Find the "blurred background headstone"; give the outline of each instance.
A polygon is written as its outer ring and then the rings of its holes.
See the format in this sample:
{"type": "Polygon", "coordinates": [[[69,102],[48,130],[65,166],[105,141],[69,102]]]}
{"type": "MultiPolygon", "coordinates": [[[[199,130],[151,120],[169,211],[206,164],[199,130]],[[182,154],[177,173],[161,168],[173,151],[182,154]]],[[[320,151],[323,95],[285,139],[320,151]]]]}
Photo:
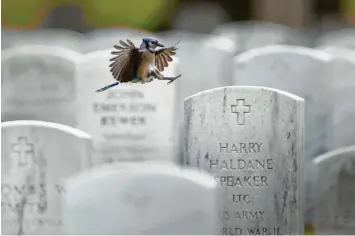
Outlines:
{"type": "Polygon", "coordinates": [[[220,4],[206,1],[202,1],[198,2],[193,2],[189,4],[185,4],[178,9],[176,16],[172,25],[173,28],[179,30],[184,30],[203,33],[209,33],[215,28],[219,25],[230,20],[231,20],[227,12],[223,8],[220,4]]]}

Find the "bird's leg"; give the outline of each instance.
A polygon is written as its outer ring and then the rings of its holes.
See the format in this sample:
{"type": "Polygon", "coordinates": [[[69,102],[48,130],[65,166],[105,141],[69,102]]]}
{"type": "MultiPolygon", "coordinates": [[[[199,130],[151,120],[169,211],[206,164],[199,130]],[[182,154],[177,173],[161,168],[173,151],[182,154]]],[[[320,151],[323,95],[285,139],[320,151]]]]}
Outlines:
{"type": "Polygon", "coordinates": [[[155,77],[154,76],[150,76],[146,78],[141,81],[142,85],[143,84],[147,83],[152,82],[155,77]]]}
{"type": "Polygon", "coordinates": [[[180,75],[173,77],[163,77],[162,81],[163,80],[171,80],[166,84],[170,84],[171,83],[180,77],[181,77],[181,73],[180,75]]]}
{"type": "Polygon", "coordinates": [[[172,83],[172,82],[182,76],[181,75],[181,74],[175,77],[164,77],[160,72],[156,70],[152,70],[152,74],[159,80],[169,80],[168,84],[172,83]]]}

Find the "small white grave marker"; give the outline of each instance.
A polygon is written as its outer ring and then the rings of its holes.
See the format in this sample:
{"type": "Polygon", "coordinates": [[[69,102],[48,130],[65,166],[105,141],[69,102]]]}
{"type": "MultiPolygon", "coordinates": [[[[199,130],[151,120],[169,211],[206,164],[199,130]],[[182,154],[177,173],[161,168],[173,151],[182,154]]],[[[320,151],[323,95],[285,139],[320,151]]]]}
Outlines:
{"type": "Polygon", "coordinates": [[[1,129],[2,137],[1,141],[2,177],[1,185],[2,189],[2,234],[34,234],[38,235],[47,234],[61,234],[61,207],[60,196],[65,190],[62,184],[63,179],[70,175],[90,166],[91,158],[90,159],[92,145],[90,136],[85,133],[67,126],[53,123],[37,121],[12,121],[1,123],[1,129]]]}
{"type": "Polygon", "coordinates": [[[76,123],[76,111],[75,102],[77,90],[76,86],[77,66],[76,62],[80,58],[81,54],[64,48],[39,45],[31,45],[20,47],[7,49],[2,51],[2,68],[1,72],[2,82],[2,107],[1,111],[2,115],[2,121],[21,120],[39,120],[63,124],[75,127],[76,123]]]}

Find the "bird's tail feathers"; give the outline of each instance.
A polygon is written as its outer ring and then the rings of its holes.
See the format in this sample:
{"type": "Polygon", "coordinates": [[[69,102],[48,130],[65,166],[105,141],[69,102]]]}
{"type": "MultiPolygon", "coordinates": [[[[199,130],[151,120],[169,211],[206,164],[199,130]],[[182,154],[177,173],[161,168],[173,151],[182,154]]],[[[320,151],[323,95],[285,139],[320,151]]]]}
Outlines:
{"type": "Polygon", "coordinates": [[[96,92],[101,92],[106,90],[110,88],[118,85],[119,83],[120,82],[115,82],[102,88],[95,91],[96,92]]]}
{"type": "Polygon", "coordinates": [[[180,41],[180,39],[176,44],[171,47],[176,47],[176,45],[178,45],[180,41]]]}

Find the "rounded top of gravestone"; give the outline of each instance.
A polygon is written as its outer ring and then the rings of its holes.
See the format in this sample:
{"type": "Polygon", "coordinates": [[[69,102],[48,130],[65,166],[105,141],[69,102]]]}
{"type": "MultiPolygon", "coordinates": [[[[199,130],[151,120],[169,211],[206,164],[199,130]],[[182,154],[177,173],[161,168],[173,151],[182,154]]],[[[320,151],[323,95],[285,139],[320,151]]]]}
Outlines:
{"type": "MultiPolygon", "coordinates": [[[[350,146],[343,148],[341,148],[331,151],[320,156],[319,156],[313,160],[313,164],[316,165],[323,162],[327,161],[331,161],[332,160],[331,158],[335,156],[338,158],[342,156],[345,157],[347,157],[347,155],[342,155],[348,153],[354,155],[355,155],[355,144],[354,146],[350,146]]],[[[334,161],[339,161],[339,159],[334,159],[334,161]]]]}
{"type": "Polygon", "coordinates": [[[315,47],[324,46],[331,46],[331,45],[335,46],[339,46],[347,48],[351,48],[354,49],[355,47],[355,30],[351,28],[350,29],[344,28],[346,29],[342,29],[333,31],[323,34],[323,36],[319,37],[319,39],[314,42],[315,47]]]}
{"type": "MultiPolygon", "coordinates": [[[[99,62],[100,60],[105,58],[108,60],[113,56],[111,53],[114,48],[112,45],[112,48],[97,50],[86,53],[85,56],[84,56],[80,58],[80,62],[95,61],[99,62]]],[[[109,62],[108,61],[104,61],[105,64],[106,62],[107,66],[109,62]]]]}
{"type": "Polygon", "coordinates": [[[238,48],[239,52],[259,47],[266,45],[275,44],[307,45],[305,46],[311,45],[311,41],[312,35],[308,32],[302,31],[298,29],[293,29],[287,26],[273,23],[272,22],[252,21],[247,21],[245,22],[230,22],[219,26],[212,32],[215,34],[224,36],[232,39],[238,48]]]}
{"type": "Polygon", "coordinates": [[[346,60],[350,62],[355,62],[355,51],[342,47],[338,46],[322,46],[316,49],[321,50],[329,54],[338,59],[346,60]]]}
{"type": "Polygon", "coordinates": [[[144,161],[135,163],[129,162],[124,162],[109,164],[104,164],[99,167],[89,170],[82,172],[71,178],[67,180],[68,188],[72,186],[74,187],[81,184],[87,183],[107,177],[112,176],[116,176],[118,180],[120,176],[131,176],[160,175],[170,176],[171,177],[182,178],[186,180],[208,188],[212,188],[216,187],[216,182],[211,180],[211,176],[207,173],[201,170],[197,170],[178,166],[172,163],[163,162],[155,161],[144,161]]]}
{"type": "Polygon", "coordinates": [[[16,30],[2,29],[2,49],[17,47],[21,45],[34,45],[59,46],[73,50],[78,50],[80,45],[84,39],[83,34],[69,30],[63,29],[41,29],[25,31],[21,30],[16,30]]]}
{"type": "Polygon", "coordinates": [[[326,62],[331,61],[332,58],[330,54],[327,53],[320,50],[299,46],[283,45],[267,45],[269,46],[265,46],[257,48],[252,49],[235,56],[234,61],[236,63],[244,63],[257,57],[268,55],[277,54],[282,54],[289,53],[302,55],[314,58],[326,62]]]}
{"type": "Polygon", "coordinates": [[[1,125],[1,129],[6,128],[27,127],[38,127],[52,129],[60,131],[71,134],[78,137],[78,138],[87,139],[91,139],[91,135],[85,132],[80,130],[66,125],[55,123],[43,121],[25,120],[19,120],[15,121],[10,121],[2,122],[1,125]]]}
{"type": "Polygon", "coordinates": [[[270,92],[277,93],[283,96],[288,97],[294,100],[303,101],[304,99],[291,93],[290,93],[280,90],[272,88],[256,86],[227,86],[223,87],[215,88],[212,89],[203,91],[190,96],[184,99],[184,101],[191,100],[201,96],[203,96],[207,94],[211,94],[215,92],[219,92],[223,90],[224,90],[225,95],[228,95],[225,93],[230,93],[230,92],[243,90],[247,91],[256,92],[261,92],[265,91],[270,92]]]}
{"type": "Polygon", "coordinates": [[[80,58],[82,54],[76,51],[67,48],[56,46],[34,44],[32,45],[25,45],[9,48],[2,50],[2,60],[6,60],[11,58],[16,57],[23,55],[45,55],[56,56],[69,59],[72,60],[78,59],[80,58]]]}
{"type": "Polygon", "coordinates": [[[212,234],[216,231],[217,219],[216,211],[217,191],[217,184],[212,176],[195,169],[186,169],[172,163],[147,161],[139,163],[119,163],[103,165],[71,177],[66,184],[66,194],[63,200],[63,213],[64,217],[63,224],[66,232],[70,234],[110,234],[157,234],[161,235],[170,233],[181,234],[195,234],[196,232],[212,234]]]}

